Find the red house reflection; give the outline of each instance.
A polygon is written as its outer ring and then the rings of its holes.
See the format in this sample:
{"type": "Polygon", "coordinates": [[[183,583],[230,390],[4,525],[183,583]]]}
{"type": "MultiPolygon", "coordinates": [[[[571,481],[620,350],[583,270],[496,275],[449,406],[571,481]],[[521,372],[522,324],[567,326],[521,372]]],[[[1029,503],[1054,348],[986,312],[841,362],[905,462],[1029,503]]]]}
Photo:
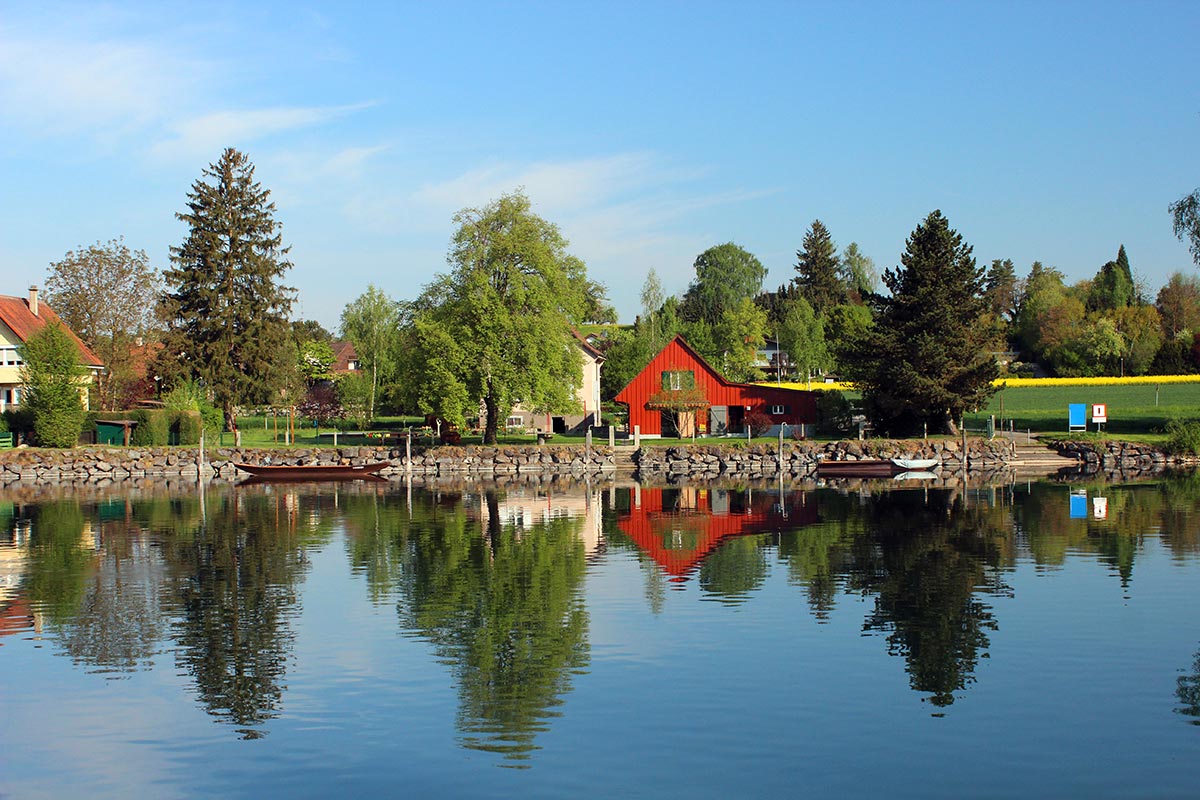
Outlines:
{"type": "Polygon", "coordinates": [[[729,538],[788,530],[818,522],[817,506],[799,492],[781,494],[776,492],[693,487],[659,488],[634,487],[617,489],[617,527],[662,568],[672,582],[684,582],[706,557],[729,538]]]}

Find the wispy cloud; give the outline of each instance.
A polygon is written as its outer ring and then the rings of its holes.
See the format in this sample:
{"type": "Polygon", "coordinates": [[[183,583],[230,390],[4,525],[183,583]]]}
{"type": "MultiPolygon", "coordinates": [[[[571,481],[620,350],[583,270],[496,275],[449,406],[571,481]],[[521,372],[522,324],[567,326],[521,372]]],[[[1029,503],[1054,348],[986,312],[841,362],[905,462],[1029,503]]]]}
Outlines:
{"type": "Polygon", "coordinates": [[[162,46],[129,40],[70,38],[60,33],[52,37],[21,33],[10,27],[0,27],[0,101],[8,124],[37,135],[66,135],[85,132],[95,135],[153,124],[173,106],[172,98],[186,95],[198,71],[183,57],[162,46]]]}
{"type": "Polygon", "coordinates": [[[285,107],[214,112],[183,120],[170,126],[172,133],[170,137],[155,144],[152,149],[153,156],[164,158],[210,154],[224,147],[243,145],[285,132],[318,126],[367,107],[369,103],[328,107],[285,107]]]}

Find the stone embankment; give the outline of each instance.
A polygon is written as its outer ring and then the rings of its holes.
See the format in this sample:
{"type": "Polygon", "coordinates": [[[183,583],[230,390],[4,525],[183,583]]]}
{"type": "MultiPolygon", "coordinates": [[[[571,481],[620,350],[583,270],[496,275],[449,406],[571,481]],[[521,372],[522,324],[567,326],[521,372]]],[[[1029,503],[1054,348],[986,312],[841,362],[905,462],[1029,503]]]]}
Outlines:
{"type": "Polygon", "coordinates": [[[614,470],[615,456],[608,447],[594,447],[532,446],[524,447],[440,447],[413,452],[410,464],[402,448],[366,447],[290,449],[221,448],[206,450],[202,462],[197,448],[177,447],[128,448],[84,447],[66,450],[20,449],[0,453],[0,483],[23,482],[82,482],[93,483],[135,478],[174,477],[195,479],[202,468],[206,476],[232,480],[241,475],[235,463],[294,465],[363,464],[386,461],[391,465],[380,472],[380,476],[478,475],[487,477],[516,474],[561,474],[578,476],[614,470]]]}
{"type": "Polygon", "coordinates": [[[1200,465],[1200,456],[1168,454],[1152,446],[1142,443],[1111,441],[1094,442],[1090,441],[1048,440],[1043,438],[1042,442],[1057,451],[1060,455],[1077,460],[1080,464],[1080,472],[1087,474],[1104,473],[1117,476],[1158,472],[1168,467],[1192,467],[1200,465]]]}
{"type": "MultiPolygon", "coordinates": [[[[231,481],[244,477],[235,463],[291,465],[389,463],[380,476],[448,480],[505,479],[538,480],[577,477],[634,469],[639,480],[650,482],[729,479],[735,481],[782,477],[802,480],[815,478],[817,464],[823,460],[847,461],[898,458],[932,458],[939,464],[930,470],[942,477],[960,475],[965,468],[974,478],[1004,471],[1021,460],[1012,441],[970,439],[965,455],[960,441],[946,440],[931,442],[882,440],[823,442],[784,442],[781,454],[778,444],[754,444],[651,446],[623,456],[606,446],[594,446],[589,452],[584,446],[438,447],[413,452],[410,464],[403,449],[380,447],[289,449],[220,448],[207,450],[201,463],[197,448],[146,448],[84,447],[67,450],[19,449],[0,453],[0,485],[18,483],[105,485],[128,478],[194,482],[202,466],[204,476],[231,481]]],[[[1159,471],[1168,466],[1196,466],[1200,458],[1171,456],[1144,444],[1109,442],[1046,441],[1048,448],[1077,463],[1082,474],[1111,473],[1116,477],[1159,471]]]]}
{"type": "MultiPolygon", "coordinates": [[[[848,461],[899,458],[936,459],[939,465],[930,471],[961,471],[964,467],[964,451],[960,442],[948,440],[929,442],[870,440],[821,443],[785,442],[781,451],[779,445],[644,447],[635,455],[639,477],[646,479],[674,476],[709,479],[721,476],[755,478],[781,473],[802,477],[815,474],[818,463],[823,460],[848,461]]],[[[966,468],[971,471],[991,471],[1001,469],[1016,456],[1013,442],[1002,439],[986,440],[969,440],[965,454],[966,468]]]]}

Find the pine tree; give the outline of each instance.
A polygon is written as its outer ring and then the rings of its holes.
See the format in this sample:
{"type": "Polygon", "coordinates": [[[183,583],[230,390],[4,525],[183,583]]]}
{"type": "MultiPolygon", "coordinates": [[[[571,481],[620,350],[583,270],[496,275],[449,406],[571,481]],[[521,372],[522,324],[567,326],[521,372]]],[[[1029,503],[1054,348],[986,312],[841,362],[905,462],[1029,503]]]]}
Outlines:
{"type": "Polygon", "coordinates": [[[845,302],[847,295],[846,287],[841,278],[835,244],[829,232],[820,220],[814,220],[802,243],[802,249],[797,251],[796,276],[794,280],[802,295],[819,315],[832,306],[845,302]]]}
{"type": "Polygon", "coordinates": [[[229,147],[215,164],[209,166],[188,192],[188,211],[175,215],[190,228],[182,246],[170,248],[173,267],[162,275],[168,289],[160,304],[168,326],[165,351],[175,358],[184,376],[202,379],[224,413],[226,429],[236,430],[235,409],[239,404],[268,402],[286,382],[287,370],[295,367],[285,356],[290,329],[287,321],[294,291],[279,282],[290,266],[268,191],[254,180],[254,167],[245,155],[229,147]]]}
{"type": "Polygon", "coordinates": [[[987,347],[990,333],[982,269],[976,267],[971,248],[936,210],[909,236],[901,267],[884,272],[883,281],[891,296],[874,295],[875,325],[855,346],[849,375],[863,392],[866,410],[880,428],[893,434],[915,433],[927,422],[930,431],[956,433],[954,421],[967,410],[981,407],[995,390],[991,383],[999,370],[987,347]]]}
{"type": "Polygon", "coordinates": [[[1007,322],[1014,320],[1017,312],[1017,281],[1014,264],[1010,259],[995,259],[988,270],[985,280],[985,290],[987,295],[991,313],[999,320],[1007,322]]]}

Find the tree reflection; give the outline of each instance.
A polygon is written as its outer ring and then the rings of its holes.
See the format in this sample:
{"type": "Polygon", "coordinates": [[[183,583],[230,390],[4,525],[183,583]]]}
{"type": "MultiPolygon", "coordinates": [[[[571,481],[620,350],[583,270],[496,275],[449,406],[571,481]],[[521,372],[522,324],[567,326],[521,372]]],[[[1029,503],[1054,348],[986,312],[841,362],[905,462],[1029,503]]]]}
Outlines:
{"type": "Polygon", "coordinates": [[[31,529],[27,592],[34,611],[44,614],[49,622],[59,625],[69,623],[77,614],[85,594],[87,581],[95,567],[96,555],[94,538],[79,504],[71,499],[44,503],[34,509],[31,529]]]}
{"type": "Polygon", "coordinates": [[[1177,680],[1176,693],[1181,705],[1175,710],[1179,713],[1192,718],[1190,724],[1200,726],[1200,650],[1195,655],[1190,674],[1181,675],[1177,680]]]}
{"type": "Polygon", "coordinates": [[[303,550],[296,545],[294,509],[279,506],[287,503],[287,496],[257,495],[242,490],[207,500],[206,519],[191,536],[181,532],[170,545],[168,558],[180,607],[175,629],[178,664],[195,679],[198,697],[212,715],[242,727],[245,738],[256,738],[264,733],[256,727],[278,714],[293,637],[289,622],[297,604],[295,586],[305,569],[303,550]]]}
{"type": "Polygon", "coordinates": [[[887,632],[889,652],[905,658],[913,689],[930,693],[933,705],[944,706],[954,703],[954,694],[974,681],[973,672],[981,653],[990,645],[986,631],[997,628],[991,608],[976,597],[978,589],[1003,590],[997,578],[988,578],[987,567],[997,565],[1000,557],[995,541],[1006,533],[991,526],[987,509],[964,509],[957,495],[944,490],[924,494],[916,492],[892,492],[873,497],[866,509],[867,533],[855,541],[852,549],[851,588],[876,595],[875,607],[864,623],[864,630],[887,632]]]}
{"type": "Polygon", "coordinates": [[[76,616],[60,630],[63,647],[77,662],[91,665],[105,671],[130,671],[153,655],[165,631],[166,566],[159,548],[151,546],[146,531],[136,521],[134,502],[122,500],[87,507],[86,511],[94,521],[102,545],[76,616]]]}
{"type": "Polygon", "coordinates": [[[504,754],[513,765],[528,758],[562,694],[569,690],[571,673],[588,665],[587,618],[579,593],[586,565],[584,544],[578,536],[584,520],[577,517],[559,517],[527,526],[505,520],[513,508],[499,492],[487,490],[482,499],[478,521],[470,518],[464,505],[446,508],[424,496],[425,506],[415,510],[409,533],[411,562],[401,581],[406,602],[401,604],[402,624],[428,638],[454,671],[459,685],[460,706],[457,723],[468,748],[504,754]]]}

